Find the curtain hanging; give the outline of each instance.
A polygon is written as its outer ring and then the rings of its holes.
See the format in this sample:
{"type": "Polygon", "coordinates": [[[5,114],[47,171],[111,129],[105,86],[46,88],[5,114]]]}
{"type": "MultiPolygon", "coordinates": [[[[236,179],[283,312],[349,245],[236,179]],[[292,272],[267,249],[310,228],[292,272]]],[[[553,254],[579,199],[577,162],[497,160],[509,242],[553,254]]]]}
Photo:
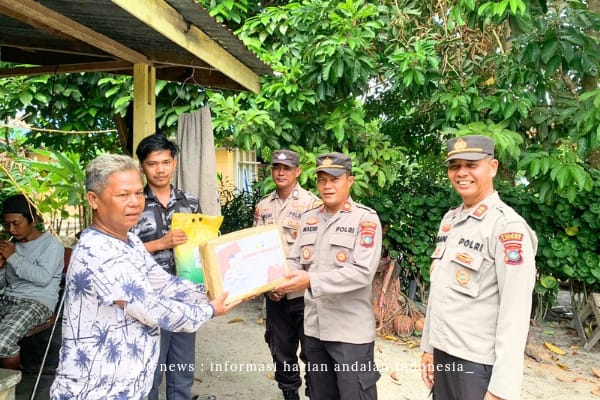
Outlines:
{"type": "Polygon", "coordinates": [[[181,150],[177,157],[178,164],[174,182],[175,187],[197,196],[200,200],[200,205],[203,213],[209,215],[221,215],[218,190],[215,148],[210,109],[206,106],[199,110],[191,113],[184,113],[179,116],[178,128],[176,141],[181,150]]]}

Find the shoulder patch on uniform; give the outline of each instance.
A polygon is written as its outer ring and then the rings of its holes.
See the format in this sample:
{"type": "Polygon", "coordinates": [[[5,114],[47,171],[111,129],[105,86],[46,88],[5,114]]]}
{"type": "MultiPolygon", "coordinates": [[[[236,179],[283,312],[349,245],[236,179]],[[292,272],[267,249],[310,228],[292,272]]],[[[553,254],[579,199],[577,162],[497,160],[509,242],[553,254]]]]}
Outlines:
{"type": "Polygon", "coordinates": [[[522,253],[522,247],[520,243],[508,243],[504,245],[505,251],[505,262],[510,265],[518,265],[522,264],[523,260],[522,253]]]}
{"type": "Polygon", "coordinates": [[[504,233],[500,233],[498,237],[504,247],[504,257],[506,265],[519,265],[523,263],[522,246],[522,242],[525,234],[518,232],[506,232],[504,233]]]}
{"type": "Polygon", "coordinates": [[[370,248],[374,246],[375,239],[375,235],[378,224],[372,221],[366,221],[360,223],[359,227],[360,235],[360,240],[359,242],[361,247],[370,248]]]}
{"type": "Polygon", "coordinates": [[[504,242],[511,241],[522,241],[524,236],[523,233],[517,232],[507,232],[505,233],[501,233],[499,236],[499,240],[504,243],[504,242]]]}

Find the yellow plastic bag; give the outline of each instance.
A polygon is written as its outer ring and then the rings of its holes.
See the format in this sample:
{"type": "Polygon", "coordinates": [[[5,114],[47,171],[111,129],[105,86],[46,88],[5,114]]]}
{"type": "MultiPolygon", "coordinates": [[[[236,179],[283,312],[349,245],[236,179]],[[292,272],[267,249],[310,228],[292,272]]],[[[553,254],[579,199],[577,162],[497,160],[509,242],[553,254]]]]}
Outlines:
{"type": "Polygon", "coordinates": [[[180,229],[184,231],[188,238],[187,242],[174,247],[174,252],[177,276],[196,283],[205,283],[202,259],[200,255],[200,244],[214,238],[218,237],[219,229],[223,220],[223,216],[210,216],[202,214],[180,213],[174,213],[172,219],[171,229],[180,229]]]}

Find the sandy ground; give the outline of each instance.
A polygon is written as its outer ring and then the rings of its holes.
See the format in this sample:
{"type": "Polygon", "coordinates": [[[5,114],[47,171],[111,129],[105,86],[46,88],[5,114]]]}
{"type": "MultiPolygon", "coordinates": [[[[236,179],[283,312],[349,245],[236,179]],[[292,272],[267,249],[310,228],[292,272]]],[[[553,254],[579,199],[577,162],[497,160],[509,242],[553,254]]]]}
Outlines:
{"type": "MultiPolygon", "coordinates": [[[[216,395],[218,399],[259,400],[268,400],[283,399],[273,375],[273,366],[270,354],[263,337],[265,329],[261,319],[261,299],[256,299],[239,306],[228,314],[217,318],[199,330],[197,338],[197,377],[203,381],[194,383],[194,392],[203,395],[209,394],[216,395]]],[[[382,339],[376,342],[376,362],[383,376],[378,383],[379,399],[426,399],[428,392],[422,383],[418,369],[421,353],[416,349],[409,349],[405,343],[401,345],[391,341],[382,339]],[[390,376],[391,371],[397,371],[398,381],[394,382],[390,376]]]]}
{"type": "MultiPolygon", "coordinates": [[[[216,395],[219,400],[273,400],[282,398],[273,376],[270,354],[263,338],[264,327],[261,323],[261,301],[259,299],[242,304],[228,314],[212,321],[199,331],[197,343],[198,381],[194,385],[194,393],[216,395]]],[[[591,368],[597,368],[600,372],[600,343],[589,353],[578,348],[581,344],[573,330],[569,328],[568,321],[560,321],[531,328],[532,342],[541,346],[533,345],[528,350],[542,361],[536,361],[531,357],[525,356],[525,372],[522,400],[541,399],[547,400],[570,399],[600,399],[600,378],[593,375],[591,368]],[[553,344],[566,351],[565,356],[550,352],[544,345],[544,341],[553,344]]],[[[426,400],[428,392],[422,382],[418,368],[422,352],[418,349],[418,338],[393,341],[380,338],[376,340],[376,362],[383,375],[377,384],[379,400],[426,400]],[[392,371],[396,371],[397,381],[390,376],[392,371]]]]}
{"type": "MultiPolygon", "coordinates": [[[[195,394],[216,396],[218,400],[268,400],[283,399],[273,376],[273,366],[268,349],[263,339],[264,329],[261,318],[261,299],[256,299],[242,304],[228,314],[211,321],[199,330],[196,351],[196,379],[193,390],[195,394]]],[[[525,355],[525,373],[522,400],[541,399],[547,400],[570,399],[600,399],[600,378],[593,374],[591,368],[596,368],[600,371],[600,343],[590,353],[580,350],[580,342],[573,330],[569,328],[569,321],[559,321],[532,327],[528,353],[541,361],[525,355]],[[567,352],[563,355],[554,354],[544,346],[544,342],[552,343],[567,352]]],[[[376,342],[376,362],[383,375],[377,385],[380,400],[424,400],[428,398],[428,393],[421,380],[418,368],[421,352],[418,348],[418,338],[402,339],[394,341],[380,338],[376,342]],[[390,376],[392,371],[396,371],[397,381],[390,376]]],[[[32,376],[25,376],[17,391],[17,400],[28,399],[34,380],[32,376]]],[[[48,398],[47,392],[52,376],[45,376],[40,386],[36,399],[43,400],[48,398]]]]}

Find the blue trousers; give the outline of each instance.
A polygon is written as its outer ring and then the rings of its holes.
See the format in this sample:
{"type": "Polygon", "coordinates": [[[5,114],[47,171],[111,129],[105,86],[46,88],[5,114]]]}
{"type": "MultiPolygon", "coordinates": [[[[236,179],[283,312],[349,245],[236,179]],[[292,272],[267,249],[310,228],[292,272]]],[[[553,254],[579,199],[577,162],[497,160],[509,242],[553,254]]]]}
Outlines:
{"type": "Polygon", "coordinates": [[[161,329],[160,350],[158,364],[154,376],[153,386],[148,396],[148,400],[159,400],[159,390],[164,373],[166,377],[166,398],[169,400],[190,400],[192,395],[191,391],[194,379],[195,363],[195,333],[177,332],[166,331],[161,329]]]}

